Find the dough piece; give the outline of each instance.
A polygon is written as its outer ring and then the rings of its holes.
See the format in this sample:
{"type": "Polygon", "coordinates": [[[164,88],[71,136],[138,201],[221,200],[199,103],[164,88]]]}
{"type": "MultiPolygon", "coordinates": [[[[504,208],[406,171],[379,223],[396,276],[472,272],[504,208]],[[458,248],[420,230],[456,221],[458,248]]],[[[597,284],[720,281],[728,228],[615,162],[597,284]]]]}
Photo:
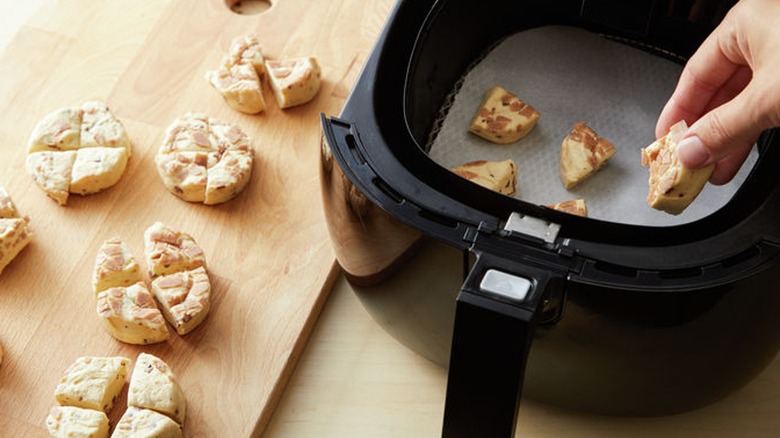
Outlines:
{"type": "Polygon", "coordinates": [[[55,398],[58,404],[65,406],[72,406],[106,412],[110,411],[118,395],[124,386],[128,373],[128,367],[130,360],[124,357],[80,357],[70,366],[66,370],[55,390],[55,398]]]}
{"type": "Polygon", "coordinates": [[[600,137],[589,127],[581,121],[575,124],[570,133],[563,139],[560,156],[560,177],[566,189],[570,189],[589,177],[602,167],[615,154],[616,150],[610,142],[600,137]]]}
{"type": "Polygon", "coordinates": [[[83,118],[82,116],[80,143],[79,148],[103,147],[118,148],[125,149],[127,157],[131,156],[132,151],[130,142],[125,129],[121,122],[112,114],[104,103],[97,101],[92,101],[82,104],[83,118]]]}
{"type": "Polygon", "coordinates": [[[6,189],[0,184],[0,218],[18,218],[19,214],[14,203],[6,189]]]}
{"type": "Polygon", "coordinates": [[[262,112],[266,107],[261,81],[255,68],[250,63],[241,63],[226,67],[224,66],[215,71],[210,71],[206,73],[205,78],[222,96],[228,105],[232,108],[240,112],[248,114],[256,114],[262,112]]]}
{"type": "Polygon", "coordinates": [[[104,412],[100,411],[69,406],[56,406],[51,409],[45,421],[46,426],[51,436],[55,438],[72,438],[76,437],[95,438],[108,438],[109,434],[109,420],[107,416],[104,412]]]}
{"type": "Polygon", "coordinates": [[[198,114],[186,114],[182,119],[178,119],[169,127],[165,140],[160,148],[156,157],[158,172],[166,188],[181,199],[191,202],[202,202],[209,205],[225,202],[233,198],[245,188],[251,176],[254,152],[249,137],[236,125],[198,114]]]}
{"type": "Polygon", "coordinates": [[[151,287],[155,297],[159,303],[163,314],[166,319],[176,330],[178,334],[184,335],[190,332],[204,320],[210,309],[210,294],[211,288],[208,276],[204,268],[200,267],[194,270],[180,272],[159,277],[154,280],[151,287]]]}
{"type": "Polygon", "coordinates": [[[97,313],[102,319],[109,333],[118,340],[129,344],[144,345],[166,341],[169,334],[164,318],[156,306],[152,295],[142,281],[127,287],[116,287],[99,292],[97,298],[97,313]]]}
{"type": "Polygon", "coordinates": [[[175,273],[182,271],[192,270],[201,267],[206,268],[206,261],[203,251],[189,234],[173,230],[160,222],[156,222],[145,231],[144,236],[146,259],[150,277],[175,273]]]}
{"type": "Polygon", "coordinates": [[[26,165],[28,173],[30,173],[35,183],[50,197],[61,205],[66,205],[69,194],[71,174],[77,154],[75,150],[58,152],[46,151],[32,153],[27,156],[26,165]]]}
{"type": "Polygon", "coordinates": [[[152,410],[168,416],[179,424],[183,424],[185,418],[186,402],[176,376],[164,361],[148,353],[141,353],[138,357],[131,378],[128,393],[128,406],[152,410]]]}
{"type": "Polygon", "coordinates": [[[32,235],[27,228],[28,220],[24,218],[4,218],[0,220],[0,274],[8,264],[28,245],[32,238],[32,235]]]}
{"type": "Polygon", "coordinates": [[[128,159],[127,150],[123,148],[99,147],[91,147],[78,150],[72,170],[69,192],[82,195],[93,194],[108,188],[116,184],[124,173],[128,159]]]}
{"type": "Polygon", "coordinates": [[[494,143],[503,144],[513,143],[528,135],[534,127],[540,117],[540,113],[535,108],[521,100],[516,96],[500,86],[496,86],[488,90],[469,127],[470,132],[494,143]]]}
{"type": "Polygon", "coordinates": [[[686,121],[680,121],[671,127],[668,134],[641,150],[642,165],[649,167],[649,190],[647,201],[651,207],[675,215],[682,213],[699,194],[709,179],[714,169],[714,164],[705,168],[692,170],[685,167],[680,163],[677,153],[677,146],[688,128],[686,121]]]}
{"type": "Polygon", "coordinates": [[[126,244],[117,237],[104,241],[99,250],[93,271],[92,284],[96,295],[100,292],[113,287],[126,287],[136,283],[142,281],[141,270],[139,265],[136,261],[126,244]]]}
{"type": "Polygon", "coordinates": [[[278,104],[283,109],[309,102],[318,94],[321,84],[321,69],[315,57],[302,57],[293,59],[279,60],[270,60],[265,62],[270,84],[278,104]]]}
{"type": "Polygon", "coordinates": [[[578,216],[587,217],[588,213],[586,205],[584,199],[574,199],[553,204],[547,205],[547,207],[560,211],[578,216]]]}
{"type": "Polygon", "coordinates": [[[61,205],[67,204],[69,192],[84,195],[99,192],[117,183],[126,169],[127,161],[131,154],[131,145],[122,123],[111,114],[105,104],[95,101],[86,102],[80,107],[69,107],[54,112],[44,117],[34,129],[29,141],[26,168],[38,186],[61,205]]]}
{"type": "Polygon", "coordinates": [[[79,148],[81,131],[82,111],[81,107],[66,107],[51,113],[43,117],[35,126],[28,141],[28,153],[43,151],[55,151],[74,150],[79,148]]]}
{"type": "Polygon", "coordinates": [[[482,186],[503,194],[510,195],[514,194],[516,190],[516,182],[517,168],[513,160],[510,159],[498,162],[481,160],[468,162],[450,169],[458,175],[482,186]]]}
{"type": "Polygon", "coordinates": [[[266,78],[266,70],[260,44],[257,36],[251,34],[235,38],[231,43],[228,56],[223,61],[223,66],[228,67],[240,64],[249,64],[254,68],[261,84],[266,78]]]}
{"type": "Polygon", "coordinates": [[[182,438],[181,426],[167,416],[148,409],[142,409],[131,406],[129,406],[117,424],[110,438],[182,438]]]}

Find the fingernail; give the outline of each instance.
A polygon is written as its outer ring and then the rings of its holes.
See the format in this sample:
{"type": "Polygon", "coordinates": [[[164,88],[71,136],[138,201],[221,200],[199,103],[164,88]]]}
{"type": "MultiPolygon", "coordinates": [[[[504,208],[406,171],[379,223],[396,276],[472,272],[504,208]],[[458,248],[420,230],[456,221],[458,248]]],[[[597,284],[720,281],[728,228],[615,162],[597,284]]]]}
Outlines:
{"type": "Polygon", "coordinates": [[[698,136],[693,135],[685,138],[679,143],[677,151],[679,159],[684,166],[690,168],[700,168],[711,164],[712,160],[712,156],[709,150],[704,144],[698,136]]]}

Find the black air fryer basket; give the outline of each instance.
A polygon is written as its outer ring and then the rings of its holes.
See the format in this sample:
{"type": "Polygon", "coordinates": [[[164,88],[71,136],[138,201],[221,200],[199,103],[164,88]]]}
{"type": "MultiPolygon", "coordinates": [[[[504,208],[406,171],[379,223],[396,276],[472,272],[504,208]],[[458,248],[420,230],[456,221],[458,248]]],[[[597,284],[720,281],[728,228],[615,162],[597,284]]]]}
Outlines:
{"type": "MultiPolygon", "coordinates": [[[[629,2],[597,0],[503,1],[476,3],[464,0],[399,0],[340,116],[323,118],[322,190],[328,225],[341,267],[366,308],[392,335],[420,354],[449,368],[443,430],[445,436],[512,436],[521,395],[562,406],[609,414],[652,415],[680,412],[714,402],[744,385],[773,359],[780,345],[780,266],[780,190],[778,186],[780,143],[774,130],[763,133],[742,178],[726,199],[702,215],[676,218],[672,223],[646,205],[643,192],[638,207],[659,215],[640,223],[608,216],[584,218],[555,211],[526,196],[504,196],[462,179],[433,157],[472,72],[508,39],[559,29],[565,35],[583,35],[656,62],[671,63],[677,72],[734,2],[655,0],[629,2]]],[[[654,140],[645,127],[654,126],[660,107],[648,107],[640,95],[628,92],[619,100],[588,97],[595,107],[645,116],[632,144],[617,144],[618,153],[637,165],[610,176],[617,179],[637,174],[646,181],[647,171],[639,165],[639,149],[654,140]]],[[[542,112],[538,134],[564,132],[570,128],[542,112]]],[[[552,95],[553,88],[526,81],[527,94],[552,95]]],[[[532,62],[552,76],[567,66],[532,62]]],[[[594,71],[607,73],[626,67],[617,60],[594,71]]],[[[672,93],[672,85],[649,98],[661,103],[672,93]]],[[[518,75],[512,70],[488,73],[509,80],[518,75]]],[[[608,182],[609,174],[596,174],[592,187],[608,182]]],[[[565,102],[557,111],[575,121],[582,113],[567,115],[565,102]]],[[[554,53],[562,46],[553,43],[540,51],[554,53]]],[[[523,186],[523,163],[519,164],[518,186],[523,186]]],[[[518,52],[518,66],[529,58],[518,52]]],[[[623,133],[633,129],[620,121],[623,133]]],[[[548,148],[560,149],[560,138],[548,148]]],[[[461,152],[443,154],[457,159],[461,152]]]]}

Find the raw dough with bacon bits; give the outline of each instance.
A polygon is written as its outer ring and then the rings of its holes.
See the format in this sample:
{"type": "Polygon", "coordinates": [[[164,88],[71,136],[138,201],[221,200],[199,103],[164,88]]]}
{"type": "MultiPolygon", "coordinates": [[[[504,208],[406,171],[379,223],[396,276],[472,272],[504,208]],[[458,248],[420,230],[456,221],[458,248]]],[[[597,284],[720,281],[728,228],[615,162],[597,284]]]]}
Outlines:
{"type": "Polygon", "coordinates": [[[26,168],[37,185],[50,197],[61,205],[66,205],[70,193],[85,195],[96,193],[115,185],[124,173],[131,153],[131,144],[122,123],[112,114],[104,103],[95,101],[83,103],[80,107],[67,107],[53,112],[43,117],[35,126],[28,142],[28,152],[26,168]]]}
{"type": "Polygon", "coordinates": [[[224,57],[218,70],[209,71],[205,74],[205,78],[223,97],[230,107],[240,112],[250,114],[256,114],[261,112],[266,108],[266,104],[263,93],[263,84],[266,74],[264,59],[261,48],[256,36],[252,35],[235,38],[231,43],[229,54],[224,57]]]}
{"type": "Polygon", "coordinates": [[[651,207],[675,215],[682,213],[699,194],[710,177],[714,169],[714,164],[705,168],[692,170],[684,167],[679,161],[677,153],[677,146],[688,128],[684,121],[680,121],[671,127],[668,134],[641,150],[642,165],[649,168],[649,190],[647,201],[651,207]]]}
{"type": "Polygon", "coordinates": [[[587,217],[588,213],[586,204],[584,199],[574,199],[560,202],[553,204],[547,205],[547,207],[570,214],[576,215],[578,216],[587,217]]]}
{"type": "Polygon", "coordinates": [[[155,158],[159,175],[164,185],[171,193],[188,202],[200,202],[210,205],[226,202],[240,193],[250,180],[254,158],[254,152],[249,138],[239,126],[200,114],[187,113],[183,118],[174,121],[167,130],[165,139],[155,158]]]}
{"type": "Polygon", "coordinates": [[[496,86],[487,91],[469,126],[468,131],[494,143],[506,144],[515,142],[528,135],[535,126],[540,116],[539,111],[502,87],[496,86]]]}
{"type": "Polygon", "coordinates": [[[561,179],[567,191],[591,176],[606,164],[616,151],[612,143],[601,137],[592,129],[581,121],[575,124],[570,132],[564,139],[562,143],[559,163],[561,179]]]}
{"type": "Polygon", "coordinates": [[[516,183],[517,167],[512,159],[501,161],[492,161],[480,160],[468,162],[452,168],[451,171],[462,177],[482,186],[503,194],[510,195],[514,194],[516,190],[516,183]]]}
{"type": "MultiPolygon", "coordinates": [[[[3,186],[0,186],[0,275],[4,269],[29,243],[32,239],[32,234],[28,229],[28,225],[29,219],[20,217],[15,205],[9,194],[3,186]]],[[[0,351],[0,359],[1,361],[2,351],[0,351]]]]}
{"type": "Polygon", "coordinates": [[[321,86],[321,70],[317,59],[313,57],[303,57],[298,58],[279,60],[271,60],[264,62],[269,76],[269,81],[279,107],[283,109],[309,102],[317,95],[321,86]]]}

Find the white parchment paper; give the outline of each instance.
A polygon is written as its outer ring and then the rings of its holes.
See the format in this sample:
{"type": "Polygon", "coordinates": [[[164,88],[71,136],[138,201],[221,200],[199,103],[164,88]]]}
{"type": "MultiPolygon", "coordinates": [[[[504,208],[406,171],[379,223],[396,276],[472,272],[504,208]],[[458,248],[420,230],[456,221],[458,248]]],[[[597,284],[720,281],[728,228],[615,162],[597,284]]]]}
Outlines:
{"type": "Polygon", "coordinates": [[[663,106],[674,89],[682,69],[680,64],[578,28],[559,26],[549,26],[524,31],[511,36],[497,46],[467,74],[451,105],[431,146],[430,155],[437,163],[448,168],[472,160],[503,160],[511,157],[518,165],[517,192],[514,197],[531,203],[544,205],[569,199],[585,198],[591,218],[630,224],[660,226],[681,224],[707,216],[727,203],[745,179],[758,157],[755,149],[735,179],[726,186],[706,185],[699,197],[681,214],[675,217],[647,206],[648,172],[641,164],[640,149],[655,140],[655,124],[663,106]],[[510,145],[496,145],[469,133],[468,126],[486,91],[499,84],[540,111],[541,116],[534,130],[524,139],[510,145]],[[595,174],[569,191],[564,188],[559,175],[559,161],[561,142],[578,120],[582,120],[600,135],[613,143],[617,151],[608,164],[595,174]]]}

